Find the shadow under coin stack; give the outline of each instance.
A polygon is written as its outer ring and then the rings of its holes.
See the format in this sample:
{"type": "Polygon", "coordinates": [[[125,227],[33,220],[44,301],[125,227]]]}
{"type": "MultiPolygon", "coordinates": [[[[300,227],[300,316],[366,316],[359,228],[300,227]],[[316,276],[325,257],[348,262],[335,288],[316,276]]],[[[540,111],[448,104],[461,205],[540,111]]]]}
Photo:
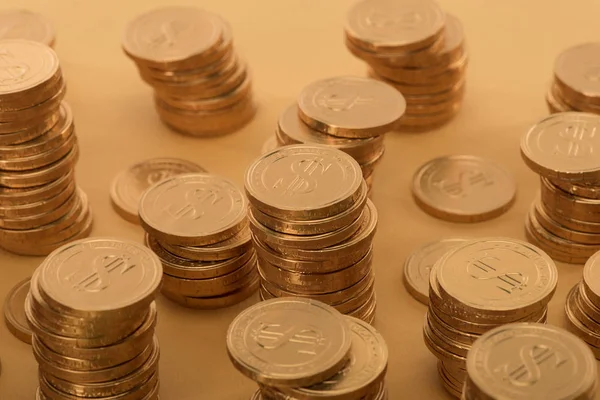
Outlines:
{"type": "Polygon", "coordinates": [[[6,63],[13,63],[15,70],[0,82],[0,247],[14,253],[25,255],[46,255],[67,242],[89,235],[92,225],[92,216],[86,196],[76,185],[73,170],[78,159],[79,152],[72,114],[68,105],[62,100],[65,95],[66,87],[56,53],[49,47],[33,41],[15,39],[0,41],[0,52],[6,63]]]}
{"type": "Polygon", "coordinates": [[[549,111],[553,113],[572,111],[588,112],[600,115],[600,43],[587,43],[569,48],[561,53],[556,60],[554,68],[554,80],[546,96],[546,101],[549,111]]]}
{"type": "Polygon", "coordinates": [[[385,384],[388,356],[387,346],[382,336],[370,325],[358,319],[342,315],[334,309],[320,302],[302,298],[281,298],[258,303],[239,314],[230,325],[227,335],[227,346],[229,357],[236,369],[259,384],[260,388],[250,400],[311,400],[315,399],[376,400],[387,400],[388,396],[385,384]]]}
{"type": "Polygon", "coordinates": [[[600,128],[600,116],[588,113],[569,112],[554,114],[542,120],[532,127],[521,139],[521,155],[527,166],[541,176],[541,194],[534,202],[525,221],[525,232],[529,241],[543,249],[555,260],[570,263],[583,264],[595,253],[600,250],[600,160],[596,151],[600,146],[600,137],[597,133],[600,128]]]}
{"type": "Polygon", "coordinates": [[[247,201],[242,191],[230,181],[210,174],[193,173],[174,176],[156,183],[145,191],[140,201],[139,214],[141,224],[146,232],[145,242],[159,257],[163,265],[164,274],[161,292],[165,297],[185,307],[204,309],[226,307],[240,302],[255,293],[260,283],[256,268],[256,254],[253,248],[247,218],[247,201]]]}
{"type": "Polygon", "coordinates": [[[137,65],[141,78],[153,88],[156,109],[162,122],[176,131],[195,136],[209,136],[227,134],[242,128],[255,116],[256,108],[253,98],[250,75],[245,63],[234,53],[232,31],[228,23],[219,16],[198,8],[174,6],[157,9],[137,17],[127,27],[123,41],[123,50],[137,65]]]}
{"type": "Polygon", "coordinates": [[[348,12],[345,34],[346,45],[351,53],[369,64],[369,75],[390,84],[402,93],[407,103],[406,113],[395,127],[398,131],[425,131],[437,128],[449,122],[459,111],[464,97],[465,77],[468,61],[462,24],[456,17],[446,14],[434,0],[361,0],[354,4],[348,12]]]}
{"type": "Polygon", "coordinates": [[[113,400],[127,398],[145,400],[158,400],[159,382],[158,366],[159,344],[154,334],[157,318],[157,312],[154,298],[161,282],[162,272],[160,261],[152,252],[138,243],[108,238],[91,238],[74,242],[52,252],[34,273],[25,306],[26,315],[33,332],[32,345],[34,355],[39,365],[39,387],[36,399],[71,399],[88,398],[113,400]]]}
{"type": "Polygon", "coordinates": [[[438,359],[438,370],[442,383],[450,394],[459,397],[466,377],[465,365],[467,354],[475,340],[488,331],[500,325],[516,322],[546,322],[547,304],[555,292],[557,280],[557,269],[553,262],[546,254],[527,243],[507,238],[485,238],[464,243],[449,251],[434,265],[430,275],[429,307],[425,320],[423,335],[426,346],[438,359]]]}
{"type": "Polygon", "coordinates": [[[311,298],[333,306],[339,311],[372,323],[375,316],[376,300],[372,267],[372,243],[378,221],[376,208],[367,197],[367,188],[357,162],[345,153],[323,146],[294,145],[281,148],[260,158],[251,165],[246,173],[245,185],[250,204],[248,216],[253,239],[258,257],[262,299],[291,296],[311,298]]]}

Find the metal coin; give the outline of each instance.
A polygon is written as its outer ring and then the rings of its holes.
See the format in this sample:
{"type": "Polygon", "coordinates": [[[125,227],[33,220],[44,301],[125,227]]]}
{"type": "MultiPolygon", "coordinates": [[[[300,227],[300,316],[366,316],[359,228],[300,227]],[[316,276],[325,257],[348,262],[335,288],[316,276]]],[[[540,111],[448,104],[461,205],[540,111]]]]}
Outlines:
{"type": "Polygon", "coordinates": [[[278,142],[277,137],[273,135],[266,139],[261,148],[261,150],[260,154],[263,155],[271,152],[275,150],[280,146],[278,142]]]}
{"type": "Polygon", "coordinates": [[[254,273],[254,277],[248,281],[240,288],[221,296],[203,297],[193,297],[180,295],[165,291],[161,293],[170,300],[182,306],[197,309],[215,309],[227,307],[240,303],[253,295],[259,287],[259,280],[254,273]]]}
{"type": "Polygon", "coordinates": [[[594,304],[600,305],[600,252],[596,252],[594,255],[589,258],[584,267],[583,272],[583,282],[585,286],[587,295],[590,297],[594,304]]]}
{"type": "Polygon", "coordinates": [[[14,286],[7,295],[4,305],[4,318],[7,328],[16,338],[25,343],[31,344],[31,337],[32,333],[25,314],[24,306],[25,300],[29,291],[30,283],[30,278],[27,278],[14,286]]]}
{"type": "Polygon", "coordinates": [[[536,222],[549,232],[564,240],[576,242],[582,244],[600,245],[600,234],[581,232],[570,229],[557,222],[550,216],[546,212],[539,198],[533,203],[529,213],[535,215],[536,222]]]}
{"type": "Polygon", "coordinates": [[[555,77],[560,87],[568,91],[569,94],[588,102],[600,106],[600,84],[598,79],[600,72],[600,43],[586,43],[569,48],[561,53],[556,60],[554,68],[555,77]]]}
{"type": "Polygon", "coordinates": [[[55,41],[55,34],[54,30],[48,21],[42,15],[26,10],[17,9],[5,11],[0,14],[0,39],[23,39],[30,40],[42,43],[48,46],[52,47],[55,41]]]}

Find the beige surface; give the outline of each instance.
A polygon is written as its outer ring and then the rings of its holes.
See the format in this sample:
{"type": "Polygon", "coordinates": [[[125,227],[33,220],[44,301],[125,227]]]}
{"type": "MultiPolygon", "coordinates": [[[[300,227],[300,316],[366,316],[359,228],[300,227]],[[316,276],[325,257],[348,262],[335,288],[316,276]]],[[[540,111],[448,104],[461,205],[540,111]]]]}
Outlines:
{"type": "MultiPolygon", "coordinates": [[[[388,381],[391,399],[449,399],[438,382],[434,359],[422,343],[421,330],[425,307],[411,298],[401,284],[402,261],[409,252],[421,243],[450,235],[501,235],[523,238],[523,219],[538,186],[536,176],[527,170],[519,157],[518,140],[528,126],[546,114],[543,96],[550,80],[553,60],[562,48],[577,43],[597,39],[600,2],[592,0],[551,1],[537,0],[445,0],[441,4],[464,21],[471,55],[465,108],[458,118],[443,130],[419,135],[391,135],[386,139],[387,153],[375,179],[375,201],[381,216],[376,242],[376,267],[379,308],[376,325],[387,340],[390,350],[388,381]],[[438,221],[417,210],[407,189],[413,171],[423,162],[440,154],[469,153],[489,157],[507,166],[518,178],[518,202],[508,213],[495,221],[471,225],[458,225],[438,221]]],[[[136,14],[165,2],[154,0],[4,0],[1,7],[20,7],[43,12],[53,23],[57,32],[57,49],[69,87],[67,98],[74,111],[82,155],[76,171],[80,186],[88,193],[95,217],[94,235],[108,235],[142,240],[142,229],[120,219],[110,208],[107,189],[115,173],[132,162],[154,156],[177,156],[197,162],[211,171],[241,183],[245,168],[259,153],[262,143],[273,131],[277,115],[308,82],[323,77],[345,74],[364,74],[365,66],[346,51],[341,37],[344,12],[349,3],[341,0],[208,0],[181,4],[198,4],[221,14],[232,23],[237,47],[252,67],[260,110],[254,122],[241,132],[214,140],[196,140],[170,132],[160,124],[153,110],[150,89],[142,83],[133,65],[120,51],[120,39],[125,23],[136,14]]],[[[166,400],[221,399],[247,400],[256,386],[232,368],[225,352],[224,337],[229,322],[247,303],[221,311],[203,312],[184,309],[160,299],[158,333],[161,344],[161,397],[166,400]]],[[[29,347],[14,339],[0,323],[0,400],[32,399],[36,385],[36,366],[29,347]]],[[[11,256],[0,251],[0,299],[18,281],[30,275],[41,259],[11,256]]],[[[565,292],[580,278],[581,267],[560,264],[559,288],[551,304],[549,322],[562,324],[565,292]]]]}

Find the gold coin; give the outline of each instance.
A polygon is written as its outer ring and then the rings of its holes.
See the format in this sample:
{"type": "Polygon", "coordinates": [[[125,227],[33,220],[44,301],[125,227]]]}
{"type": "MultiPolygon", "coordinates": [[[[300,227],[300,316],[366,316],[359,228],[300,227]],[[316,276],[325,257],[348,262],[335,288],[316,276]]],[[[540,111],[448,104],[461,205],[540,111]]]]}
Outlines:
{"type": "Polygon", "coordinates": [[[30,288],[30,278],[27,278],[14,286],[7,295],[4,305],[4,318],[7,328],[16,338],[25,343],[31,344],[31,337],[32,333],[25,314],[24,303],[30,288]]]}
{"type": "Polygon", "coordinates": [[[254,277],[250,282],[247,282],[240,288],[221,296],[207,297],[194,297],[184,296],[165,291],[161,292],[165,297],[174,302],[185,307],[197,309],[214,309],[228,307],[241,302],[252,296],[255,293],[259,286],[259,281],[258,277],[254,277]]]}
{"type": "Polygon", "coordinates": [[[364,138],[378,136],[391,130],[398,119],[404,114],[406,107],[406,102],[401,94],[388,85],[373,79],[348,76],[344,76],[319,80],[308,85],[301,92],[298,99],[299,116],[306,124],[315,129],[335,136],[353,138],[364,138]]]}
{"type": "Polygon", "coordinates": [[[599,282],[600,270],[600,252],[596,252],[593,256],[589,258],[584,267],[583,272],[583,283],[585,286],[587,295],[589,296],[591,301],[595,304],[600,305],[600,286],[599,282]]]}
{"type": "Polygon", "coordinates": [[[30,120],[22,120],[7,122],[0,122],[0,146],[9,146],[24,143],[35,139],[42,135],[55,126],[59,119],[60,115],[59,113],[52,113],[51,115],[45,116],[34,123],[30,120]]]}
{"type": "Polygon", "coordinates": [[[27,10],[16,9],[4,11],[0,15],[0,39],[23,39],[35,41],[42,43],[48,46],[52,47],[55,41],[55,34],[54,30],[48,21],[41,15],[27,10]]]}
{"type": "Polygon", "coordinates": [[[555,78],[562,89],[567,90],[569,94],[593,104],[600,105],[600,85],[599,81],[600,73],[600,43],[586,43],[569,48],[561,53],[556,60],[554,68],[555,78]]]}
{"type": "MultiPolygon", "coordinates": [[[[55,193],[50,197],[46,197],[27,203],[19,203],[19,201],[15,201],[15,204],[3,204],[0,200],[0,216],[9,219],[18,219],[36,217],[51,211],[67,201],[72,196],[75,191],[76,185],[74,179],[67,179],[60,192],[55,193]]],[[[17,190],[15,192],[17,200],[20,200],[18,195],[22,192],[17,190]]],[[[4,221],[0,220],[0,225],[2,225],[4,221]]]]}
{"type": "Polygon", "coordinates": [[[377,74],[386,78],[400,85],[413,85],[417,86],[422,85],[446,85],[447,82],[454,83],[463,80],[465,75],[469,60],[468,55],[465,50],[462,56],[451,64],[442,64],[424,68],[414,69],[391,67],[383,65],[373,64],[370,66],[377,74]]]}
{"type": "Polygon", "coordinates": [[[582,244],[600,245],[600,234],[581,232],[569,229],[569,228],[561,225],[552,218],[545,210],[541,202],[538,198],[531,207],[530,214],[534,214],[536,220],[544,229],[562,239],[575,242],[582,244]]]}
{"type": "Polygon", "coordinates": [[[206,172],[206,170],[195,163],[185,160],[174,158],[154,158],[141,161],[131,165],[126,169],[120,172],[112,181],[110,195],[112,203],[117,213],[130,222],[139,223],[138,210],[138,206],[143,193],[147,189],[151,186],[160,181],[180,174],[196,172],[206,172]]]}
{"type": "Polygon", "coordinates": [[[600,187],[595,185],[585,185],[557,180],[550,180],[550,183],[555,186],[564,191],[576,196],[584,198],[596,200],[600,200],[600,187]]]}
{"type": "Polygon", "coordinates": [[[549,207],[555,208],[556,212],[560,212],[572,218],[590,222],[600,223],[600,200],[582,198],[578,196],[570,194],[561,190],[552,184],[550,180],[541,177],[541,199],[543,203],[549,207]]]}
{"type": "Polygon", "coordinates": [[[511,174],[499,165],[485,159],[474,156],[462,155],[456,155],[437,158],[426,163],[419,168],[414,175],[412,185],[413,198],[419,207],[428,214],[438,218],[454,222],[477,222],[492,219],[506,212],[514,202],[516,194],[516,184],[511,174]]]}

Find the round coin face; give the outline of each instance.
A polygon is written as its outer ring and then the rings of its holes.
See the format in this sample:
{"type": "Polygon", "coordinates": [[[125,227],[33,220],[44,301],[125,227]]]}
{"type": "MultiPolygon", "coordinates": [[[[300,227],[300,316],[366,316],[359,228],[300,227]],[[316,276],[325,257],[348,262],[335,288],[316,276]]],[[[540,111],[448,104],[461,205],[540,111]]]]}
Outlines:
{"type": "Polygon", "coordinates": [[[0,59],[5,67],[0,76],[0,95],[14,94],[37,86],[51,79],[57,73],[59,66],[58,57],[54,51],[46,45],[32,41],[20,39],[6,39],[0,41],[0,59]]]}
{"type": "Polygon", "coordinates": [[[530,400],[542,400],[588,398],[595,384],[597,371],[596,361],[591,351],[583,341],[572,334],[555,326],[533,323],[520,323],[501,326],[486,333],[474,343],[468,354],[466,367],[469,377],[483,396],[493,398],[504,398],[530,400]]]}
{"type": "Polygon", "coordinates": [[[502,167],[495,163],[479,157],[466,155],[457,155],[437,158],[426,163],[417,170],[413,178],[412,187],[413,196],[417,204],[426,212],[435,217],[454,222],[477,222],[487,220],[498,216],[505,212],[514,202],[516,194],[516,184],[511,174],[502,167]]]}
{"type": "Polygon", "coordinates": [[[40,291],[49,299],[67,309],[87,313],[118,310],[133,306],[153,296],[159,286],[162,276],[162,268],[160,260],[151,250],[136,242],[111,238],[89,238],[75,241],[61,247],[50,254],[40,267],[39,280],[40,291]]]}
{"type": "Polygon", "coordinates": [[[227,348],[231,359],[237,369],[255,381],[272,386],[306,386],[318,383],[335,374],[347,360],[352,341],[352,334],[344,316],[331,307],[314,300],[288,297],[264,301],[247,309],[237,316],[231,324],[227,334],[227,348]]]}
{"type": "Polygon", "coordinates": [[[123,217],[130,221],[134,222],[138,222],[138,208],[139,202],[144,191],[159,181],[181,174],[197,172],[207,172],[203,168],[196,164],[189,161],[173,158],[154,158],[139,162],[130,166],[125,170],[118,174],[112,182],[110,195],[113,203],[123,217]]]}
{"type": "Polygon", "coordinates": [[[55,38],[54,30],[47,20],[40,15],[26,10],[9,10],[0,13],[0,39],[23,39],[30,40],[42,43],[48,46],[52,46],[55,38]]]}
{"type": "Polygon", "coordinates": [[[302,90],[298,99],[299,115],[303,121],[316,130],[329,133],[335,136],[348,137],[372,137],[388,132],[404,113],[406,108],[405,98],[394,88],[382,82],[368,78],[344,76],[325,79],[311,83],[302,90]]]}
{"type": "Polygon", "coordinates": [[[526,164],[535,172],[545,177],[573,181],[580,181],[585,180],[596,181],[600,180],[600,160],[597,156],[600,146],[600,116],[594,114],[573,112],[566,112],[554,114],[542,120],[531,128],[521,139],[521,153],[526,164]]]}
{"type": "Polygon", "coordinates": [[[600,43],[587,43],[567,49],[558,56],[555,63],[554,72],[558,80],[573,90],[585,96],[589,97],[600,98],[600,43]]]}
{"type": "Polygon", "coordinates": [[[555,291],[557,280],[557,269],[551,258],[541,250],[530,244],[519,240],[499,237],[479,239],[462,244],[447,253],[436,268],[436,275],[439,288],[449,296],[472,310],[496,311],[520,310],[546,303],[555,291]]]}

